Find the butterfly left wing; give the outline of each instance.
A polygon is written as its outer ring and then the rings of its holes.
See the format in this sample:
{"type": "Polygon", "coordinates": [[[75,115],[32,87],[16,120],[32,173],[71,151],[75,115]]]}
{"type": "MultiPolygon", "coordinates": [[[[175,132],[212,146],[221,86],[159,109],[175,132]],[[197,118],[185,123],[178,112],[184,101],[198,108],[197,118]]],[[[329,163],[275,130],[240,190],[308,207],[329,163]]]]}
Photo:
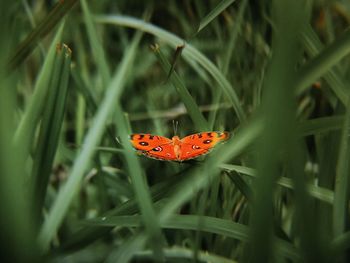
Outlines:
{"type": "Polygon", "coordinates": [[[211,150],[219,143],[228,139],[230,135],[229,136],[229,132],[203,132],[184,137],[181,141],[181,153],[180,160],[186,160],[195,158],[201,155],[207,154],[211,150]]]}
{"type": "Polygon", "coordinates": [[[161,160],[169,160],[171,161],[176,160],[176,156],[174,152],[174,148],[171,140],[165,137],[161,136],[154,135],[148,134],[131,134],[130,137],[130,141],[133,147],[140,153],[148,157],[161,160]]]}

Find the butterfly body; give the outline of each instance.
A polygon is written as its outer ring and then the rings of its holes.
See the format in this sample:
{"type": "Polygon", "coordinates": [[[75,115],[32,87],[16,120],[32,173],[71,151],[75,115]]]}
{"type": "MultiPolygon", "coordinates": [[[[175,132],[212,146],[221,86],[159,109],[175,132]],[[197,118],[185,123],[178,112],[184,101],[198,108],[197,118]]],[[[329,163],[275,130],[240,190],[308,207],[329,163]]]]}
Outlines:
{"type": "Polygon", "coordinates": [[[220,142],[227,140],[229,137],[229,132],[201,132],[203,133],[192,134],[181,139],[177,136],[173,136],[172,139],[166,138],[166,137],[149,134],[132,134],[130,137],[130,141],[135,149],[140,153],[148,157],[162,160],[173,161],[177,161],[179,162],[195,158],[199,156],[207,153],[215,147],[220,142]]]}

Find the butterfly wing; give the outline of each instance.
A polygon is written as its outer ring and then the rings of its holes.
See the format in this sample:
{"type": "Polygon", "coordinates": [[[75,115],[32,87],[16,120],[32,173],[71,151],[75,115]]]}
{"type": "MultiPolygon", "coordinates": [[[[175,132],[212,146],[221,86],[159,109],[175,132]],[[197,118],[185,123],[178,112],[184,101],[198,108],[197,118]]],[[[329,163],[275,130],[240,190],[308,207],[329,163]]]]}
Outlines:
{"type": "Polygon", "coordinates": [[[172,141],[166,137],[148,134],[132,134],[130,137],[130,141],[133,147],[140,153],[148,157],[163,160],[171,160],[169,161],[177,160],[174,150],[174,147],[172,141]]]}
{"type": "Polygon", "coordinates": [[[207,154],[211,150],[219,143],[228,139],[229,137],[229,132],[203,132],[184,137],[181,141],[181,155],[180,157],[181,161],[195,158],[201,155],[207,154]]]}

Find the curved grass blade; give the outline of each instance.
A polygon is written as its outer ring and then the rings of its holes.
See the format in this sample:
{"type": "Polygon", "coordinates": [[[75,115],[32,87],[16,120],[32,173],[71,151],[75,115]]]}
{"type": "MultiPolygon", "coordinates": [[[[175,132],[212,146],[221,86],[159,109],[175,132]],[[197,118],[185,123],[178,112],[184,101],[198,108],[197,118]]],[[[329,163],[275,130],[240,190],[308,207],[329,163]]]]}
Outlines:
{"type": "MultiPolygon", "coordinates": [[[[307,190],[310,195],[318,199],[327,203],[332,204],[334,203],[334,192],[326,188],[316,186],[311,184],[307,184],[307,190]]],[[[243,166],[227,164],[222,164],[221,163],[220,168],[225,169],[229,171],[234,171],[244,175],[248,175],[249,177],[256,178],[257,174],[257,172],[255,169],[243,166]]],[[[294,185],[293,181],[289,178],[285,177],[280,177],[277,182],[277,184],[283,187],[294,190],[294,185]]]]}
{"type": "MultiPolygon", "coordinates": [[[[329,69],[323,76],[326,81],[330,86],[334,93],[345,106],[347,103],[347,83],[343,76],[342,77],[340,73],[339,67],[336,66],[329,69]]],[[[309,24],[304,27],[301,37],[302,42],[310,56],[314,57],[321,54],[324,49],[324,47],[319,38],[310,25],[309,24]]],[[[302,92],[307,89],[311,85],[303,85],[298,88],[297,91],[298,94],[302,92]]]]}
{"type": "MultiPolygon", "coordinates": [[[[166,228],[184,230],[198,230],[206,232],[213,233],[224,236],[240,240],[241,241],[249,241],[249,229],[247,226],[224,219],[221,219],[213,217],[192,215],[173,215],[161,222],[161,227],[166,228]],[[197,225],[200,220],[201,224],[197,225]]],[[[109,217],[87,220],[85,222],[95,226],[118,227],[141,227],[141,216],[121,216],[115,217],[111,217],[109,217]]],[[[275,238],[276,247],[280,253],[289,258],[295,260],[299,258],[298,252],[294,246],[283,240],[275,238]]]]}
{"type": "MultiPolygon", "coordinates": [[[[78,230],[77,232],[70,236],[71,237],[54,252],[58,253],[61,252],[66,253],[70,251],[74,251],[88,245],[110,232],[113,228],[103,228],[97,227],[85,226],[78,230]]],[[[151,196],[154,203],[160,200],[165,198],[174,191],[175,186],[182,182],[185,178],[185,174],[183,170],[182,172],[173,176],[167,181],[158,183],[152,186],[150,190],[151,196]]],[[[129,215],[133,215],[141,212],[135,198],[127,201],[118,207],[107,212],[103,216],[107,217],[112,216],[129,215]]]]}
{"type": "MultiPolygon", "coordinates": [[[[230,102],[236,113],[239,120],[244,121],[246,117],[237,95],[235,91],[231,85],[218,68],[207,58],[199,51],[191,45],[186,43],[186,47],[182,53],[185,59],[188,60],[191,65],[193,65],[192,62],[195,61],[208,71],[208,72],[217,82],[230,102]]],[[[148,33],[152,34],[156,36],[167,43],[175,48],[175,47],[184,43],[184,39],[182,39],[173,34],[154,25],[146,22],[142,20],[131,17],[115,15],[111,16],[101,16],[96,16],[96,21],[100,23],[105,23],[124,26],[135,28],[148,33]]]]}
{"type": "MultiPolygon", "coordinates": [[[[298,74],[295,85],[296,92],[299,93],[309,86],[319,78],[326,73],[344,57],[350,52],[350,31],[348,30],[340,37],[327,47],[303,67],[299,69],[298,74]]],[[[347,99],[348,95],[338,86],[332,85],[333,90],[340,100],[345,104],[347,103],[347,99]]]]}

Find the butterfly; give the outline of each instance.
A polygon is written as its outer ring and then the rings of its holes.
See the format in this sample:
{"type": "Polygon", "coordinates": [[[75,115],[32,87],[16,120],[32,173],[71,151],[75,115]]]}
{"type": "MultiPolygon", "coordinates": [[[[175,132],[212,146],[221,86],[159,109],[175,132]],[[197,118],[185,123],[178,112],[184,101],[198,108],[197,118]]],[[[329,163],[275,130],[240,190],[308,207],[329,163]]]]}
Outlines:
{"type": "Polygon", "coordinates": [[[187,136],[181,139],[177,136],[174,136],[170,139],[162,136],[147,134],[132,134],[130,137],[130,141],[132,145],[139,153],[151,158],[168,161],[175,161],[179,162],[189,160],[208,153],[211,150],[219,143],[228,139],[230,135],[229,132],[202,132],[187,136]]]}

